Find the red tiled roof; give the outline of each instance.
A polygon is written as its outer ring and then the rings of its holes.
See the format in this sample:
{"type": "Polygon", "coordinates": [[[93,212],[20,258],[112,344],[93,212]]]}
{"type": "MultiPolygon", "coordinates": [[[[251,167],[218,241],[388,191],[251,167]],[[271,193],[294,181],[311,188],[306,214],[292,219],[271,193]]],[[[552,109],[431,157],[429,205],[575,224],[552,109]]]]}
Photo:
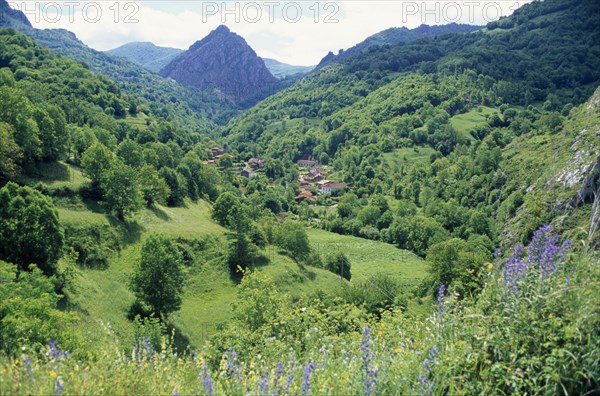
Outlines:
{"type": "Polygon", "coordinates": [[[310,191],[302,190],[295,198],[295,200],[307,199],[310,201],[315,201],[315,199],[313,195],[310,191]]]}
{"type": "Polygon", "coordinates": [[[327,183],[322,186],[326,188],[337,189],[346,188],[347,186],[347,184],[342,182],[340,183],[327,183]]]}

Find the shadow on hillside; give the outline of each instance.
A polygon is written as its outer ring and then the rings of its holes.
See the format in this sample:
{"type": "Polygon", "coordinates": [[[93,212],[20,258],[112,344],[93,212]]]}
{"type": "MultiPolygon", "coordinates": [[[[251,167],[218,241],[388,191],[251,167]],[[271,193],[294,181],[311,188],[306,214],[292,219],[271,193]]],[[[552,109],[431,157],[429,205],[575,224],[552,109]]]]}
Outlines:
{"type": "MultiPolygon", "coordinates": [[[[172,339],[173,346],[178,353],[185,353],[189,351],[190,341],[177,326],[168,319],[167,322],[163,322],[166,333],[164,335],[170,339],[172,339]]],[[[142,319],[154,317],[153,316],[146,306],[145,306],[138,301],[135,301],[130,307],[127,313],[127,319],[133,322],[138,317],[142,319]]]]}
{"type": "Polygon", "coordinates": [[[165,221],[169,221],[171,219],[170,218],[166,211],[159,207],[155,205],[151,205],[148,209],[158,218],[165,221]]]}
{"type": "Polygon", "coordinates": [[[253,269],[263,267],[268,265],[271,263],[271,259],[268,257],[263,253],[262,252],[254,261],[252,267],[253,269]]]}
{"type": "Polygon", "coordinates": [[[90,188],[88,186],[84,186],[81,191],[83,206],[84,204],[85,208],[91,212],[101,214],[107,214],[107,210],[101,201],[101,196],[98,197],[93,195],[94,194],[85,190],[90,188]]]}
{"type": "Polygon", "coordinates": [[[45,182],[62,182],[71,181],[71,173],[69,167],[65,164],[58,162],[40,162],[38,163],[34,163],[26,166],[25,173],[30,177],[42,180],[45,182]]]}
{"type": "Polygon", "coordinates": [[[309,270],[309,268],[305,265],[299,262],[295,261],[301,273],[309,279],[309,280],[314,281],[316,278],[316,272],[309,270]]]}
{"type": "Polygon", "coordinates": [[[172,337],[173,341],[173,346],[178,353],[182,354],[188,352],[190,345],[190,341],[188,337],[183,334],[183,333],[177,326],[170,322],[166,323],[168,337],[172,337]]]}
{"type": "Polygon", "coordinates": [[[122,242],[127,245],[136,243],[140,241],[141,236],[143,229],[141,225],[134,221],[130,221],[126,220],[122,221],[111,215],[107,215],[106,217],[112,227],[118,230],[120,235],[122,235],[122,242]]]}
{"type": "Polygon", "coordinates": [[[311,281],[316,279],[316,272],[312,271],[309,266],[290,254],[289,252],[282,249],[276,248],[276,252],[281,256],[287,257],[296,264],[300,272],[305,276],[311,281]]]}
{"type": "Polygon", "coordinates": [[[292,262],[296,264],[300,272],[311,281],[315,280],[317,275],[316,272],[312,271],[309,266],[304,263],[304,262],[293,256],[287,251],[282,249],[276,248],[277,255],[288,257],[292,262]]]}

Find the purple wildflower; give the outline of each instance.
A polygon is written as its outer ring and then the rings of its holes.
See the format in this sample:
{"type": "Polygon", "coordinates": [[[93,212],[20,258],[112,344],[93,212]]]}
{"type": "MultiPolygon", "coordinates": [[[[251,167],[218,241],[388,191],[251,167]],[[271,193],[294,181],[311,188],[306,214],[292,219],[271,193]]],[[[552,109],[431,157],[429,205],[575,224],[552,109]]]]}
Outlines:
{"type": "Polygon", "coordinates": [[[371,355],[370,343],[371,339],[370,334],[371,330],[369,327],[365,327],[363,333],[362,332],[363,337],[361,343],[360,351],[362,352],[362,357],[363,363],[367,363],[370,361],[371,355]]]}
{"type": "Polygon", "coordinates": [[[531,268],[538,269],[540,277],[545,278],[552,275],[563,266],[566,259],[566,254],[571,246],[571,241],[567,239],[559,246],[559,235],[553,234],[551,226],[547,225],[539,228],[534,234],[527,252],[527,258],[523,261],[523,246],[519,245],[515,248],[512,255],[506,262],[502,272],[504,279],[504,285],[514,292],[519,289],[520,283],[531,268]]]}
{"type": "Polygon", "coordinates": [[[281,378],[283,376],[284,366],[282,363],[278,363],[275,370],[274,375],[275,373],[275,379],[281,378]]]}
{"type": "Polygon", "coordinates": [[[281,382],[284,372],[284,366],[282,363],[278,363],[274,371],[273,389],[272,393],[274,396],[278,396],[280,393],[283,384],[281,382]]]}
{"type": "Polygon", "coordinates": [[[441,284],[438,291],[438,295],[437,299],[438,309],[439,314],[442,315],[444,311],[444,305],[443,307],[445,297],[445,293],[446,289],[444,284],[441,284]]]}
{"type": "Polygon", "coordinates": [[[258,386],[260,395],[261,394],[268,394],[269,390],[269,375],[267,371],[263,377],[258,380],[258,386]]]}
{"type": "Polygon", "coordinates": [[[515,291],[519,288],[519,284],[525,275],[528,269],[528,264],[524,262],[522,256],[524,247],[520,244],[514,248],[511,256],[506,261],[502,270],[502,274],[504,279],[503,284],[511,290],[515,291]]]}
{"type": "Polygon", "coordinates": [[[174,396],[179,396],[179,392],[177,391],[176,391],[171,395],[174,396]]]}
{"type": "Polygon", "coordinates": [[[293,374],[289,373],[286,379],[286,383],[284,391],[282,394],[284,395],[288,395],[290,392],[291,385],[293,380],[293,374]]]}
{"type": "Polygon", "coordinates": [[[375,385],[377,382],[377,376],[378,372],[377,368],[371,367],[372,354],[371,345],[371,338],[370,334],[371,330],[369,327],[365,327],[363,332],[363,336],[360,349],[362,353],[362,360],[364,372],[364,389],[366,394],[369,395],[374,392],[375,385]]]}
{"type": "Polygon", "coordinates": [[[137,340],[133,347],[133,356],[136,361],[140,361],[145,360],[152,363],[152,358],[154,353],[154,349],[152,344],[150,338],[145,336],[137,340]]]}
{"type": "Polygon", "coordinates": [[[433,392],[433,383],[429,381],[427,375],[423,375],[425,374],[419,376],[419,383],[421,388],[419,389],[421,390],[420,394],[423,395],[431,396],[433,392]]]}
{"type": "Polygon", "coordinates": [[[435,346],[428,351],[429,358],[434,360],[439,354],[438,348],[435,346]]]}
{"type": "Polygon", "coordinates": [[[375,389],[375,386],[377,382],[378,369],[376,368],[371,368],[367,370],[365,380],[365,384],[364,388],[365,390],[365,394],[369,395],[373,393],[375,389]]]}
{"type": "Polygon", "coordinates": [[[48,342],[48,347],[49,345],[50,349],[48,352],[48,356],[50,356],[55,361],[61,358],[68,358],[71,356],[69,352],[62,351],[57,347],[57,343],[55,340],[51,340],[53,341],[48,342]]]}
{"type": "Polygon", "coordinates": [[[308,395],[310,391],[310,387],[311,375],[313,371],[315,366],[313,362],[309,362],[305,367],[304,369],[302,381],[302,395],[308,395]]]}
{"type": "Polygon", "coordinates": [[[571,245],[571,240],[566,239],[560,247],[558,243],[559,239],[557,234],[552,234],[552,230],[551,226],[547,225],[542,227],[535,232],[528,250],[528,265],[537,267],[540,271],[540,276],[547,277],[556,272],[564,263],[566,259],[566,254],[571,245]]]}
{"type": "Polygon", "coordinates": [[[226,372],[228,377],[231,379],[235,377],[239,377],[241,369],[240,365],[236,364],[237,358],[237,354],[233,348],[234,347],[230,347],[225,353],[227,360],[226,372]]]}
{"type": "Polygon", "coordinates": [[[54,391],[55,396],[58,396],[62,394],[63,393],[64,383],[61,379],[57,377],[55,380],[54,385],[54,391]]]}
{"type": "Polygon", "coordinates": [[[31,364],[31,358],[27,357],[25,357],[24,359],[23,357],[23,362],[28,372],[30,379],[32,380],[34,379],[33,370],[31,364]]]}
{"type": "Polygon", "coordinates": [[[423,364],[424,372],[419,376],[420,392],[423,395],[429,396],[432,395],[435,383],[429,378],[431,374],[432,366],[435,362],[435,360],[439,353],[438,348],[434,346],[428,350],[428,357],[424,360],[423,364]]]}
{"type": "Polygon", "coordinates": [[[202,378],[202,383],[206,391],[208,392],[209,396],[213,396],[214,393],[213,382],[212,378],[207,365],[205,364],[200,374],[201,380],[202,378]]]}
{"type": "Polygon", "coordinates": [[[154,349],[150,339],[150,338],[146,336],[141,339],[142,348],[143,347],[144,348],[147,355],[150,356],[154,353],[154,349]]]}

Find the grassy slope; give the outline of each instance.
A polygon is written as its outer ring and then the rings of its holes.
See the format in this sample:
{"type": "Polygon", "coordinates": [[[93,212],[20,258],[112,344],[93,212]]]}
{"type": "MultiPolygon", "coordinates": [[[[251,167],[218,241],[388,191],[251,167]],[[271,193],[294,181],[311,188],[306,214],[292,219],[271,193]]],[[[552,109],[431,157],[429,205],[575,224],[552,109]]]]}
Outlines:
{"type": "Polygon", "coordinates": [[[392,245],[351,236],[344,236],[317,229],[311,229],[308,234],[312,245],[321,255],[342,251],[347,257],[351,264],[352,281],[362,281],[377,273],[382,273],[408,280],[422,279],[426,274],[426,264],[419,258],[411,252],[398,249],[392,245]]]}
{"type": "Polygon", "coordinates": [[[473,109],[466,113],[456,115],[450,119],[450,123],[454,129],[461,133],[463,137],[469,140],[474,140],[470,133],[475,128],[479,126],[483,126],[487,124],[486,116],[490,116],[495,113],[500,113],[497,109],[484,106],[480,106],[479,108],[473,109]]]}
{"type": "Polygon", "coordinates": [[[132,116],[128,114],[126,118],[125,117],[125,121],[128,125],[142,129],[142,130],[147,128],[147,120],[150,118],[145,114],[140,112],[136,116],[132,116]]]}
{"type": "Polygon", "coordinates": [[[79,169],[71,165],[66,164],[62,162],[55,162],[51,163],[40,163],[30,166],[27,170],[28,176],[21,175],[17,180],[20,184],[29,185],[34,185],[38,182],[41,182],[45,185],[51,188],[57,188],[66,187],[79,188],[86,180],[79,169]]]}
{"type": "Polygon", "coordinates": [[[413,148],[405,148],[397,149],[390,153],[385,153],[381,155],[382,163],[391,170],[398,171],[402,165],[417,163],[429,163],[432,154],[436,153],[436,150],[430,147],[417,147],[413,148]]]}
{"type": "MultiPolygon", "coordinates": [[[[188,203],[186,207],[174,208],[161,207],[141,210],[130,223],[124,224],[102,212],[98,205],[89,202],[84,205],[58,200],[60,219],[62,223],[108,225],[118,228],[123,236],[123,249],[111,258],[109,267],[105,270],[84,268],[79,270],[77,280],[78,290],[73,302],[82,313],[83,321],[74,331],[83,335],[91,343],[115,341],[106,337],[105,325],[109,323],[113,333],[126,344],[133,336],[133,324],[126,318],[134,298],[127,285],[130,274],[139,259],[141,246],[145,237],[152,232],[159,232],[170,236],[191,239],[210,234],[216,238],[218,246],[214,248],[217,256],[221,254],[225,242],[225,230],[210,219],[210,205],[202,200],[196,204],[188,203]]],[[[237,299],[236,284],[221,261],[208,258],[206,261],[189,268],[182,308],[173,317],[173,323],[192,346],[198,346],[231,317],[231,308],[237,299]]],[[[314,249],[324,254],[335,249],[342,249],[352,263],[353,281],[365,280],[375,273],[381,272],[412,280],[423,277],[425,273],[424,263],[414,255],[401,251],[390,245],[348,236],[343,236],[320,230],[309,230],[309,236],[314,249]]],[[[321,290],[333,291],[344,282],[336,275],[318,268],[301,266],[274,247],[267,247],[262,253],[264,257],[257,269],[271,276],[280,290],[295,297],[321,290]]],[[[39,171],[40,179],[29,179],[30,183],[41,183],[54,186],[58,182],[74,187],[82,184],[86,179],[77,168],[61,164],[51,165],[39,171]],[[56,175],[70,175],[66,181],[56,175]]]]}

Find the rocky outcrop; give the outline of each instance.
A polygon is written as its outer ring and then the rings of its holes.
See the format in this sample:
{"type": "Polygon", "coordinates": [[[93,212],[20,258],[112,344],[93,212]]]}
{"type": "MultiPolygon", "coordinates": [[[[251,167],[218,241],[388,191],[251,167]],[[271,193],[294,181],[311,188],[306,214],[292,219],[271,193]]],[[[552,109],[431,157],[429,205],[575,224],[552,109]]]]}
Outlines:
{"type": "Polygon", "coordinates": [[[264,62],[246,42],[242,37],[230,31],[227,27],[223,25],[211,32],[208,36],[192,45],[189,49],[176,58],[161,71],[161,75],[171,78],[184,85],[202,89],[211,89],[235,103],[240,103],[258,95],[271,85],[275,84],[277,80],[266,67],[264,62]]]}

